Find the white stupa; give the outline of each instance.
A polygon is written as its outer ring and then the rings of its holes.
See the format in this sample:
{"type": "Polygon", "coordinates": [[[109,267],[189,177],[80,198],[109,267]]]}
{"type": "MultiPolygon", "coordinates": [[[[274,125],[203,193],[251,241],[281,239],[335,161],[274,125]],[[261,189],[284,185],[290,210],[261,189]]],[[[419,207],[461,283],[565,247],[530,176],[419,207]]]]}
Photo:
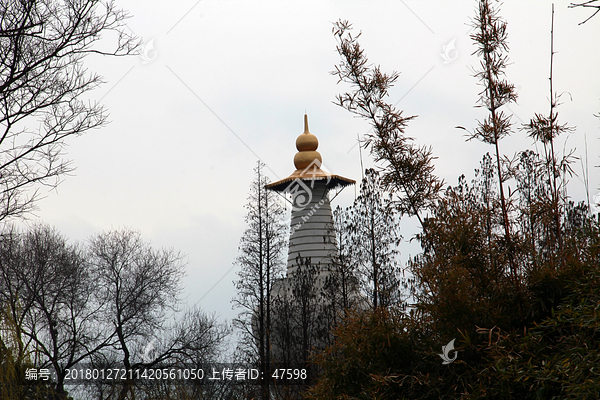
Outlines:
{"type": "MultiPolygon", "coordinates": [[[[331,174],[322,168],[322,158],[318,150],[318,138],[309,132],[307,115],[304,115],[304,132],[296,140],[297,153],[294,158],[295,171],[288,177],[265,186],[265,188],[292,196],[292,206],[289,244],[286,276],[273,282],[272,297],[277,303],[283,299],[290,300],[300,308],[284,308],[286,312],[295,312],[294,316],[276,314],[270,343],[272,361],[289,368],[285,362],[301,362],[305,355],[302,346],[306,343],[311,349],[325,346],[323,333],[330,329],[333,308],[331,294],[336,288],[328,285],[329,279],[339,268],[339,254],[334,231],[333,218],[328,194],[330,190],[354,184],[354,180],[331,174]],[[302,271],[308,263],[316,269],[316,275],[312,279],[313,305],[309,306],[294,295],[294,286],[304,279],[298,271],[298,261],[302,262],[302,271]],[[313,310],[311,321],[304,324],[301,321],[301,309],[305,306],[313,310]]],[[[357,285],[353,285],[349,294],[356,303],[360,298],[357,285]]]]}
{"type": "Polygon", "coordinates": [[[294,158],[295,171],[287,178],[270,184],[265,188],[292,195],[292,205],[291,226],[287,265],[287,276],[290,277],[296,270],[298,256],[303,259],[310,258],[311,264],[318,265],[321,274],[326,274],[330,268],[332,257],[337,257],[337,247],[333,230],[333,218],[328,193],[331,189],[353,185],[355,181],[338,175],[334,175],[322,169],[322,158],[318,150],[318,138],[309,132],[307,115],[304,115],[304,132],[296,139],[296,147],[298,151],[294,158]]]}

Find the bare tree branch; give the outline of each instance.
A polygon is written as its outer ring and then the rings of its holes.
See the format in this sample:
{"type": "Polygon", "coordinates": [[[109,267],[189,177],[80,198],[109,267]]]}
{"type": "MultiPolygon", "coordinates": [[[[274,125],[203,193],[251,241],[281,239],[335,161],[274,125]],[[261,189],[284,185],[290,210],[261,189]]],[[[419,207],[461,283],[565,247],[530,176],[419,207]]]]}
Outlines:
{"type": "Polygon", "coordinates": [[[39,197],[38,185],[57,186],[63,176],[74,170],[72,164],[64,158],[65,141],[71,136],[78,136],[89,130],[106,124],[106,110],[100,105],[80,100],[83,94],[98,87],[103,81],[99,75],[88,72],[83,65],[84,58],[91,54],[122,56],[136,53],[139,47],[137,39],[124,31],[124,24],[129,14],[115,7],[114,0],[104,3],[98,0],[71,1],[25,0],[0,4],[0,220],[10,217],[22,217],[34,209],[35,202],[39,197]],[[116,43],[112,49],[100,49],[97,42],[107,33],[116,33],[116,43]]]}
{"type": "Polygon", "coordinates": [[[594,4],[599,0],[590,0],[580,3],[572,3],[567,7],[570,8],[574,8],[578,7],[585,8],[595,8],[596,10],[595,12],[582,22],[581,22],[577,25],[582,25],[588,21],[600,12],[600,4],[594,4]]]}

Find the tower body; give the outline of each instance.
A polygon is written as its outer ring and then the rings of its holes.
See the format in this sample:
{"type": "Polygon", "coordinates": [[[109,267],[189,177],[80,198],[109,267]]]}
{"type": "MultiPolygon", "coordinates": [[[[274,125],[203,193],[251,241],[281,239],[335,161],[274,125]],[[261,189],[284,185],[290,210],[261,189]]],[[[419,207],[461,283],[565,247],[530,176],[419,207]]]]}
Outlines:
{"type": "MultiPolygon", "coordinates": [[[[270,338],[271,352],[274,362],[283,365],[289,365],[294,362],[302,364],[308,361],[308,354],[311,349],[324,347],[328,341],[327,335],[336,316],[340,291],[336,289],[335,280],[326,279],[336,273],[336,264],[338,257],[338,249],[335,238],[332,212],[328,193],[331,189],[352,185],[356,181],[332,174],[322,169],[322,158],[317,149],[318,139],[308,131],[308,116],[304,115],[304,132],[296,140],[297,153],[294,158],[295,171],[288,177],[279,181],[266,185],[268,189],[291,195],[292,203],[289,244],[286,277],[273,282],[272,296],[276,310],[270,338]]],[[[357,293],[358,284],[352,292],[357,293]]]]}
{"type": "Polygon", "coordinates": [[[299,260],[310,258],[312,265],[319,265],[319,273],[325,273],[332,261],[332,257],[336,257],[338,252],[333,229],[333,220],[326,181],[322,180],[305,182],[310,190],[308,200],[304,206],[298,205],[298,195],[292,207],[289,245],[287,265],[287,276],[291,275],[296,271],[299,260]]]}

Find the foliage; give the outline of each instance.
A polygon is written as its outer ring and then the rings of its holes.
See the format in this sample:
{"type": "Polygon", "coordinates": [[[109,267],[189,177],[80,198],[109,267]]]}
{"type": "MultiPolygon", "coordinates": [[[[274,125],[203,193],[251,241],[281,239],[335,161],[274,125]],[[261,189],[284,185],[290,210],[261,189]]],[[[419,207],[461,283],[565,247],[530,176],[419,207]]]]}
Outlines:
{"type": "Polygon", "coordinates": [[[319,355],[315,357],[315,361],[323,370],[323,374],[318,383],[307,392],[308,399],[433,399],[446,398],[443,393],[458,393],[459,383],[455,381],[461,371],[451,370],[441,364],[440,359],[434,349],[438,342],[435,332],[429,330],[426,322],[417,313],[406,314],[394,309],[386,308],[380,308],[372,310],[352,312],[335,331],[336,337],[335,344],[319,355]]]}
{"type": "Polygon", "coordinates": [[[598,318],[600,299],[600,263],[598,257],[600,248],[599,221],[595,220],[580,233],[594,241],[589,248],[594,254],[579,270],[566,279],[564,290],[568,294],[551,310],[550,315],[531,328],[521,332],[491,331],[481,331],[491,338],[484,349],[487,359],[486,365],[477,375],[482,381],[477,390],[481,394],[495,392],[505,397],[514,396],[525,399],[552,398],[570,399],[597,398],[600,394],[600,375],[596,368],[600,359],[600,324],[598,318]]]}
{"type": "MultiPolygon", "coordinates": [[[[407,314],[393,308],[350,313],[336,330],[334,344],[315,357],[314,361],[323,370],[321,380],[306,394],[309,399],[429,399],[452,398],[475,399],[485,398],[502,399],[597,398],[600,387],[595,367],[600,359],[598,314],[600,267],[600,221],[583,218],[582,223],[567,241],[568,246],[577,246],[580,253],[561,271],[554,275],[532,276],[528,282],[526,304],[531,316],[529,323],[521,326],[514,303],[516,296],[508,291],[510,282],[496,290],[497,294],[477,292],[478,281],[465,269],[440,277],[448,290],[423,310],[416,309],[407,314]],[[448,366],[442,365],[437,353],[452,337],[456,339],[457,360],[448,366]],[[497,299],[498,295],[508,299],[506,303],[497,299]]],[[[448,268],[461,266],[457,261],[448,268]]]]}
{"type": "MultiPolygon", "coordinates": [[[[600,267],[600,214],[592,215],[587,204],[570,202],[567,192],[567,177],[570,173],[569,156],[558,159],[553,144],[560,134],[572,130],[566,124],[558,122],[558,97],[551,91],[549,116],[537,114],[524,128],[542,151],[522,150],[511,160],[500,152],[500,140],[512,132],[510,117],[499,109],[517,99],[514,87],[503,77],[507,61],[507,26],[491,2],[480,0],[472,36],[482,61],[477,75],[483,87],[478,103],[490,113],[470,135],[494,146],[494,152],[484,156],[472,182],[461,175],[457,185],[448,187],[427,203],[427,215],[420,220],[424,232],[418,236],[424,252],[410,260],[409,267],[417,281],[416,302],[406,313],[396,307],[349,313],[335,331],[334,344],[313,359],[322,370],[322,377],[306,396],[315,399],[437,399],[446,398],[477,399],[508,399],[599,398],[600,378],[596,367],[600,359],[598,315],[600,267]],[[458,353],[456,361],[444,366],[438,356],[439,349],[453,339],[458,353]],[[509,179],[516,183],[516,190],[505,192],[509,179]]],[[[340,96],[340,103],[354,113],[365,111],[361,85],[379,75],[380,82],[389,83],[390,78],[371,71],[355,38],[349,36],[338,50],[343,59],[338,71],[354,71],[354,91],[340,96]]],[[[334,33],[338,41],[349,23],[336,23],[334,33]]]]}
{"type": "Polygon", "coordinates": [[[492,170],[490,156],[483,159],[483,173],[480,180],[472,185],[468,185],[462,176],[457,187],[449,188],[434,210],[431,218],[427,220],[430,233],[426,244],[436,249],[435,254],[426,254],[414,258],[410,265],[421,290],[417,292],[417,307],[428,313],[441,327],[452,326],[452,332],[443,333],[455,334],[457,329],[463,330],[479,326],[487,326],[491,323],[512,326],[513,321],[506,320],[512,314],[505,311],[518,309],[513,285],[504,268],[507,263],[505,253],[500,249],[503,242],[498,200],[490,200],[489,203],[482,201],[492,194],[478,192],[478,187],[491,188],[490,182],[492,170]]]}
{"type": "Polygon", "coordinates": [[[368,135],[364,143],[370,149],[375,161],[383,163],[381,178],[382,187],[394,195],[395,204],[401,214],[415,215],[422,224],[420,215],[437,196],[442,187],[442,183],[433,173],[433,156],[430,148],[416,146],[411,138],[405,135],[404,131],[408,123],[414,116],[406,117],[392,105],[385,102],[389,89],[398,78],[398,73],[394,72],[389,75],[381,72],[379,66],[371,68],[365,55],[357,40],[361,35],[351,36],[352,25],[347,21],[339,21],[334,24],[333,32],[338,42],[337,50],[341,58],[341,62],[332,73],[342,82],[349,83],[354,91],[338,95],[335,103],[351,112],[369,121],[375,133],[368,135]]]}

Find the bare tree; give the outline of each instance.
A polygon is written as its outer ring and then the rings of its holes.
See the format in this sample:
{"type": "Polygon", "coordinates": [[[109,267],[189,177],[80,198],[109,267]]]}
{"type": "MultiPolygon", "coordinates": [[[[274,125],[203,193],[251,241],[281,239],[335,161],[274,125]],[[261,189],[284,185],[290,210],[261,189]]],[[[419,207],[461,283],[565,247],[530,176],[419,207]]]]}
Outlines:
{"type": "MultiPolygon", "coordinates": [[[[144,368],[177,370],[194,369],[202,369],[208,373],[207,368],[211,365],[215,366],[218,359],[223,350],[223,340],[229,332],[228,327],[224,324],[219,323],[214,315],[208,315],[198,308],[192,308],[183,312],[173,324],[164,325],[158,330],[154,331],[152,337],[130,342],[132,350],[131,359],[132,370],[144,368]]],[[[196,380],[149,380],[142,379],[131,382],[125,382],[122,386],[110,384],[96,388],[96,394],[101,393],[103,388],[107,396],[97,396],[103,399],[121,399],[130,397],[153,399],[164,398],[177,399],[214,398],[225,398],[231,387],[225,381],[211,381],[206,379],[196,380]]],[[[119,368],[123,368],[123,362],[112,364],[119,368]]]]}
{"type": "MultiPolygon", "coordinates": [[[[0,239],[0,356],[16,365],[11,369],[20,374],[26,365],[38,368],[51,368],[56,374],[50,398],[64,398],[67,394],[65,386],[67,370],[88,367],[138,369],[160,366],[165,367],[196,368],[217,358],[224,339],[229,332],[226,325],[218,323],[215,317],[193,308],[173,317],[173,323],[165,323],[170,311],[176,311],[184,266],[181,255],[171,250],[154,250],[143,240],[138,232],[127,230],[110,232],[98,235],[91,240],[87,250],[72,244],[51,227],[41,225],[24,234],[14,229],[5,230],[0,239]]],[[[120,384],[89,381],[85,391],[102,399],[124,398],[145,382],[132,380],[120,384]]]]}
{"type": "Polygon", "coordinates": [[[6,314],[14,323],[18,346],[18,359],[32,359],[37,367],[43,368],[52,367],[56,374],[55,397],[65,396],[65,376],[68,369],[110,344],[112,335],[104,335],[107,331],[98,326],[98,314],[99,308],[92,298],[92,280],[81,249],[77,246],[69,244],[56,230],[44,225],[33,226],[29,232],[21,233],[12,228],[2,236],[0,256],[1,286],[0,304],[4,305],[6,314]]]}
{"type": "Polygon", "coordinates": [[[95,103],[83,102],[81,96],[102,84],[102,78],[96,74],[90,74],[83,66],[83,59],[90,54],[121,56],[136,53],[139,45],[137,39],[124,32],[124,22],[128,17],[127,13],[117,8],[113,1],[88,0],[76,1],[24,0],[20,1],[4,1],[0,3],[0,220],[10,217],[20,217],[31,211],[38,196],[37,184],[56,186],[64,175],[73,170],[71,163],[63,158],[66,139],[105,124],[107,115],[103,107],[95,103]],[[107,33],[116,33],[116,45],[110,50],[101,49],[96,43],[107,33]]]}
{"type": "MultiPolygon", "coordinates": [[[[272,352],[271,345],[273,290],[277,280],[281,278],[283,271],[282,252],[286,248],[285,227],[283,220],[283,209],[275,193],[264,188],[269,181],[263,172],[264,165],[259,161],[255,169],[256,177],[251,186],[246,218],[247,227],[240,242],[240,255],[235,261],[241,268],[238,274],[240,279],[235,282],[238,293],[233,302],[241,311],[239,317],[233,321],[242,334],[242,342],[248,354],[249,361],[259,365],[263,376],[267,377],[271,367],[272,352]]],[[[261,398],[268,398],[268,390],[265,385],[261,398]]]]}
{"type": "MultiPolygon", "coordinates": [[[[130,370],[167,367],[196,368],[216,359],[229,330],[226,325],[218,323],[215,316],[208,316],[201,309],[191,308],[179,314],[181,282],[184,272],[183,255],[171,249],[156,250],[143,240],[139,232],[127,229],[100,234],[89,240],[88,261],[95,279],[96,302],[102,304],[101,321],[104,326],[112,329],[111,334],[114,338],[111,346],[93,354],[92,361],[101,367],[115,367],[130,370]],[[172,316],[174,322],[167,323],[167,316],[172,316]]],[[[129,377],[116,386],[113,382],[96,388],[97,394],[105,392],[104,398],[120,400],[143,393],[161,393],[164,387],[148,385],[145,381],[129,377]]],[[[190,389],[183,386],[179,389],[187,393],[190,389]]]]}
{"type": "MultiPolygon", "coordinates": [[[[116,337],[112,353],[104,354],[105,360],[109,362],[117,357],[120,365],[127,370],[156,364],[167,361],[176,356],[187,358],[196,356],[207,349],[206,326],[211,324],[196,311],[186,316],[182,323],[156,344],[154,356],[146,360],[142,358],[142,348],[165,333],[167,312],[176,311],[179,301],[180,286],[184,265],[181,254],[171,250],[155,250],[147,243],[143,241],[139,232],[125,229],[120,231],[112,231],[95,236],[90,241],[88,258],[95,277],[97,301],[103,305],[103,321],[106,326],[111,326],[116,337]]],[[[124,399],[133,389],[135,382],[127,380],[122,387],[118,399],[124,399]]]]}

